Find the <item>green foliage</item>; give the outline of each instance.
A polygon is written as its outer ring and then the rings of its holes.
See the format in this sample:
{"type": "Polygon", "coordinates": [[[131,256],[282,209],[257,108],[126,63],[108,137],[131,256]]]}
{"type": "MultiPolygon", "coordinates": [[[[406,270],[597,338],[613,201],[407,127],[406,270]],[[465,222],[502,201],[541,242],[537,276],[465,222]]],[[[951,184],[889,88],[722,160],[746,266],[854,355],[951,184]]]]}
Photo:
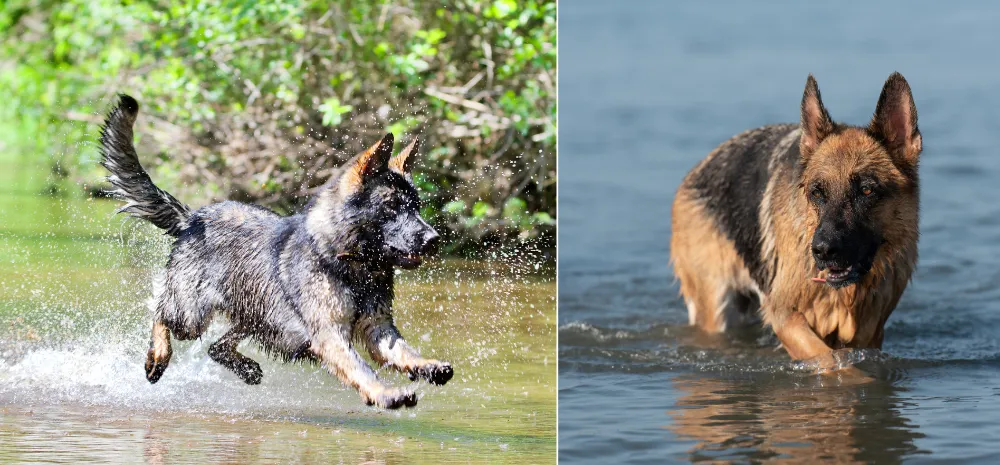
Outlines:
{"type": "Polygon", "coordinates": [[[0,12],[0,57],[1,131],[7,145],[25,153],[46,153],[55,172],[79,184],[91,184],[103,174],[96,165],[96,125],[118,91],[134,94],[144,108],[137,127],[143,161],[161,183],[195,205],[226,197],[264,203],[280,210],[294,210],[342,162],[390,131],[404,142],[418,133],[423,146],[415,180],[427,203],[424,214],[450,233],[452,251],[492,238],[530,240],[553,233],[555,209],[556,73],[556,3],[552,0],[273,1],[269,2],[181,0],[155,2],[8,0],[0,12]]]}
{"type": "Polygon", "coordinates": [[[334,126],[339,125],[342,121],[342,115],[349,112],[354,108],[350,105],[342,105],[340,101],[335,97],[330,97],[319,108],[319,110],[322,114],[323,118],[322,123],[325,126],[334,126]]]}

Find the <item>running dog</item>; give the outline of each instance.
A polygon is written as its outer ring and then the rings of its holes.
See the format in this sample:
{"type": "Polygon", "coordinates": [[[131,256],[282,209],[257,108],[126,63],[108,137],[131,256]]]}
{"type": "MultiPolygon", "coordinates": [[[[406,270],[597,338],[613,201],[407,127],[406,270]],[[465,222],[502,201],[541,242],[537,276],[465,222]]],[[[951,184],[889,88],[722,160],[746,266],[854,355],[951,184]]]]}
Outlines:
{"type": "Polygon", "coordinates": [[[440,235],[418,215],[420,201],[410,175],[418,146],[416,139],[392,158],[393,138],[389,133],[381,141],[343,165],[300,214],[284,217],[262,207],[230,201],[209,205],[194,211],[155,185],[140,164],[133,143],[133,126],[140,108],[134,98],[123,95],[104,123],[100,139],[103,166],[110,172],[111,193],[127,203],[118,211],[150,222],[174,238],[162,286],[156,289],[151,341],[145,365],[147,381],[157,383],[171,359],[171,336],[183,341],[200,337],[217,314],[225,315],[232,327],[209,348],[208,355],[249,384],[260,384],[263,373],[257,362],[237,352],[237,345],[247,337],[259,343],[268,354],[287,360],[309,360],[319,362],[346,384],[357,390],[365,403],[388,409],[415,406],[418,397],[411,390],[386,387],[355,349],[351,341],[361,341],[375,362],[441,386],[454,376],[450,363],[423,358],[403,340],[392,319],[394,267],[410,269],[420,266],[422,257],[435,253],[440,235]]]}
{"type": "Polygon", "coordinates": [[[834,367],[832,350],[844,348],[881,348],[885,323],[908,284],[917,261],[919,193],[918,162],[923,142],[917,124],[917,112],[909,85],[902,75],[894,73],[885,82],[872,119],[866,127],[835,123],[824,106],[816,80],[809,75],[801,104],[801,124],[770,125],[737,135],[714,150],[684,178],[673,203],[671,251],[674,269],[689,313],[689,322],[711,333],[761,320],[772,328],[790,356],[795,359],[819,358],[822,366],[834,367]]]}

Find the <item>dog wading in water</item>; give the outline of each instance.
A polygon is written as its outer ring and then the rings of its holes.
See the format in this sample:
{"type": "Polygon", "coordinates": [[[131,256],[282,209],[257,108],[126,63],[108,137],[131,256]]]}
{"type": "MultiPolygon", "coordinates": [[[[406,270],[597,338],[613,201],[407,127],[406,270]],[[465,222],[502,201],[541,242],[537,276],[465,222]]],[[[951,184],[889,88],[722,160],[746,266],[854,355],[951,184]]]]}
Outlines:
{"type": "Polygon", "coordinates": [[[873,117],[867,126],[852,126],[834,122],[823,104],[816,80],[810,74],[801,100],[801,123],[761,127],[733,137],[714,150],[687,175],[677,193],[673,206],[671,256],[692,324],[712,333],[759,320],[772,327],[789,355],[797,360],[819,357],[820,367],[836,368],[832,350],[844,348],[881,348],[884,325],[906,288],[917,262],[919,193],[918,162],[923,143],[917,124],[917,113],[910,87],[901,74],[893,73],[884,84],[873,117]]]}

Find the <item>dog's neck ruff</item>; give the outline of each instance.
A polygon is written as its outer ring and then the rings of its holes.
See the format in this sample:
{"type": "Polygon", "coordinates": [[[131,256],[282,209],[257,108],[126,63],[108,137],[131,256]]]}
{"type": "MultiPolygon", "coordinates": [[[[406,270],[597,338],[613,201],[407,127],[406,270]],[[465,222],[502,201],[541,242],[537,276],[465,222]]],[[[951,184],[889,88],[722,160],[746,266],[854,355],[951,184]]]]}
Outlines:
{"type": "Polygon", "coordinates": [[[381,254],[374,254],[370,252],[362,251],[352,252],[338,251],[334,248],[326,248],[317,238],[310,234],[308,243],[321,268],[329,274],[337,277],[349,283],[366,281],[392,274],[392,265],[386,265],[387,259],[381,254]]]}

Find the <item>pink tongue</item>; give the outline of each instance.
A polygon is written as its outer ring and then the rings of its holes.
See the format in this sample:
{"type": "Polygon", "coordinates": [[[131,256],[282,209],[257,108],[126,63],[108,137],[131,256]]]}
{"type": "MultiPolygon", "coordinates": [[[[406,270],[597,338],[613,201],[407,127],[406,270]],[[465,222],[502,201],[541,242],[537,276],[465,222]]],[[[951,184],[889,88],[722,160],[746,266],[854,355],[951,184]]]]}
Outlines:
{"type": "Polygon", "coordinates": [[[821,277],[814,277],[810,279],[812,280],[811,281],[819,283],[826,283],[826,279],[821,277]]]}

